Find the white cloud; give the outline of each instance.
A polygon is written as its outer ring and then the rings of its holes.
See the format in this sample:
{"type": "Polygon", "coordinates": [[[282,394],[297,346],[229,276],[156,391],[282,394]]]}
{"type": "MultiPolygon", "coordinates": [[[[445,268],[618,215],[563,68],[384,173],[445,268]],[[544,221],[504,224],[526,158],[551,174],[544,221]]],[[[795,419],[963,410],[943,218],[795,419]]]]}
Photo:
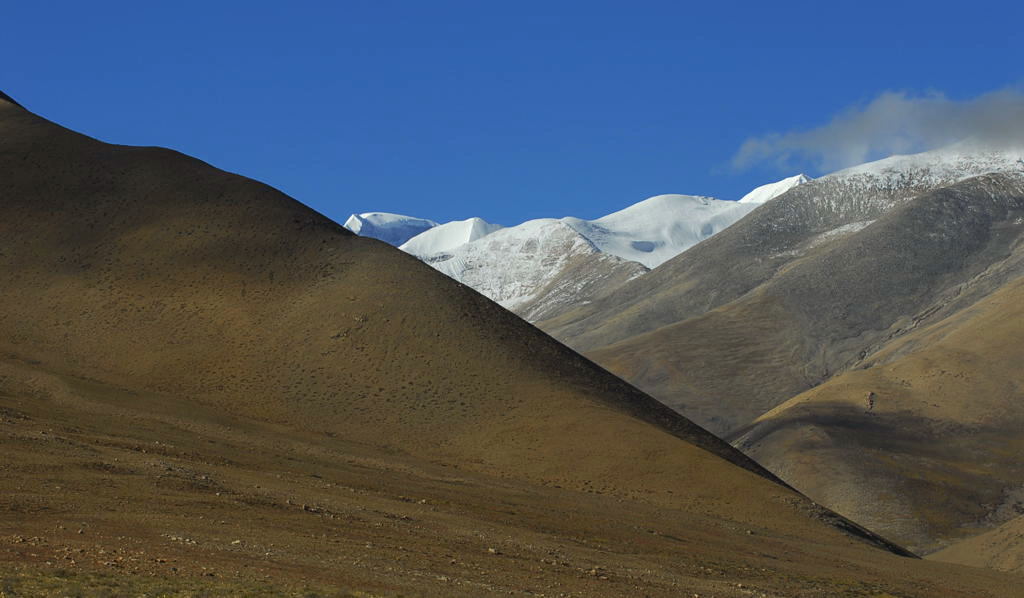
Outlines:
{"type": "Polygon", "coordinates": [[[797,165],[809,163],[826,172],[894,154],[925,151],[963,140],[971,140],[979,145],[994,148],[1024,145],[1024,94],[1013,88],[988,93],[966,101],[952,101],[939,92],[916,96],[901,92],[884,92],[865,105],[849,108],[824,125],[809,130],[770,134],[747,139],[732,159],[733,168],[742,169],[761,162],[775,162],[782,170],[791,170],[797,165]]]}

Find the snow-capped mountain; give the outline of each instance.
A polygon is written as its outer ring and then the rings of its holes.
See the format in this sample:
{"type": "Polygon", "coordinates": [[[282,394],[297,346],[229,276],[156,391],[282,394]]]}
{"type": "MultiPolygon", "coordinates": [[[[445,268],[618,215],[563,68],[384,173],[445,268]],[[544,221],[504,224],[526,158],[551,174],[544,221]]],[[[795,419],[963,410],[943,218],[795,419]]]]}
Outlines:
{"type": "Polygon", "coordinates": [[[469,286],[529,320],[548,316],[558,307],[586,301],[612,283],[619,284],[648,271],[643,265],[604,253],[563,219],[539,219],[529,221],[514,227],[504,228],[445,252],[417,255],[424,261],[445,274],[469,286]]]}
{"type": "Polygon", "coordinates": [[[1021,488],[1020,469],[981,482],[970,458],[983,454],[987,471],[1020,465],[1011,459],[995,464],[1022,428],[1019,396],[1003,391],[1014,359],[1021,359],[1012,310],[1024,304],[1024,163],[1017,152],[964,152],[950,149],[912,156],[899,156],[841,171],[799,186],[765,204],[737,224],[648,273],[588,303],[537,323],[551,335],[708,429],[729,440],[799,490],[924,554],[968,530],[1001,522],[1007,488],[1021,488]],[[981,426],[986,432],[956,443],[959,453],[947,453],[935,430],[973,430],[981,426]],[[906,463],[925,463],[943,475],[924,484],[916,473],[908,477],[906,463]],[[948,381],[952,372],[966,381],[954,391],[948,381]],[[992,392],[977,392],[980,383],[988,383],[992,392]],[[978,510],[964,514],[963,504],[976,505],[978,510]],[[1000,403],[979,406],[979,397],[1000,403]],[[894,485],[907,491],[893,499],[894,485]],[[997,499],[978,499],[986,491],[997,499]]]}
{"type": "Polygon", "coordinates": [[[420,234],[401,246],[403,250],[419,257],[443,273],[464,283],[530,320],[550,317],[560,309],[589,301],[595,296],[640,275],[725,228],[757,207],[754,203],[741,203],[688,195],[658,195],[595,220],[586,220],[574,217],[538,219],[507,228],[475,218],[444,224],[420,234]]]}
{"type": "Polygon", "coordinates": [[[915,154],[893,156],[844,169],[827,175],[821,179],[842,179],[854,181],[881,189],[893,189],[913,185],[934,188],[983,174],[998,172],[1011,172],[1024,170],[1024,148],[1010,148],[995,150],[978,147],[969,140],[942,148],[915,154]]]}
{"type": "Polygon", "coordinates": [[[767,241],[781,251],[802,251],[803,247],[796,247],[791,242],[809,232],[816,236],[809,241],[811,246],[824,239],[834,240],[857,231],[870,224],[883,214],[925,192],[983,174],[1024,172],[1024,149],[991,150],[978,148],[966,141],[943,148],[911,155],[897,155],[834,172],[803,184],[785,194],[785,201],[767,203],[761,221],[773,231],[767,241]]]}
{"type": "MultiPolygon", "coordinates": [[[[689,415],[704,426],[723,433],[742,424],[743,410],[755,410],[847,367],[902,328],[896,319],[934,313],[920,302],[931,275],[960,267],[961,255],[997,239],[968,235],[969,229],[983,226],[993,205],[986,182],[994,175],[1008,184],[1024,178],[1024,151],[977,151],[963,144],[920,154],[893,157],[845,169],[793,187],[720,234],[587,304],[578,305],[538,325],[567,345],[588,355],[670,406],[686,406],[689,415]],[[791,343],[804,351],[802,368],[768,383],[767,378],[797,362],[795,357],[761,363],[748,353],[768,338],[763,327],[749,324],[771,300],[784,307],[770,318],[773,323],[800,312],[802,321],[774,329],[775,341],[763,345],[766,355],[791,343]],[[741,356],[749,361],[743,375],[725,381],[723,370],[680,368],[684,356],[695,363],[715,363],[718,368],[741,356]],[[711,358],[708,344],[690,342],[707,334],[707,330],[730,330],[716,341],[723,354],[711,358]],[[905,305],[884,316],[874,307],[894,297],[904,297],[905,305]],[[843,268],[851,272],[842,283],[853,290],[829,296],[841,283],[829,277],[843,268]],[[748,387],[739,388],[739,378],[755,371],[748,387]],[[883,264],[878,256],[902,254],[883,264]],[[725,402],[728,386],[739,389],[725,402]],[[936,208],[956,204],[959,212],[936,208]],[[914,204],[923,196],[933,197],[929,202],[914,204]],[[932,208],[909,209],[918,204],[932,208]]],[[[969,278],[933,299],[941,306],[970,298],[967,282],[979,289],[979,281],[969,278]]],[[[997,269],[986,264],[973,272],[980,279],[996,280],[997,269]]]]}
{"type": "Polygon", "coordinates": [[[430,229],[414,237],[405,243],[400,245],[401,249],[413,255],[422,256],[432,255],[453,250],[462,245],[469,243],[503,228],[501,225],[489,223],[477,216],[466,220],[448,222],[430,229]]]}
{"type": "Polygon", "coordinates": [[[569,217],[561,220],[591,243],[600,251],[653,268],[706,238],[722,230],[757,207],[705,197],[681,195],[659,195],[645,200],[619,211],[592,221],[569,217]]]}
{"type": "Polygon", "coordinates": [[[803,174],[793,176],[783,179],[774,183],[765,184],[754,189],[739,200],[740,203],[745,203],[762,204],[780,195],[801,184],[806,183],[813,179],[803,174]]]}
{"type": "Polygon", "coordinates": [[[587,302],[613,288],[644,273],[731,225],[766,201],[811,179],[801,174],[754,190],[740,202],[696,196],[670,194],[655,196],[592,221],[573,217],[537,219],[507,228],[476,217],[438,225],[432,221],[391,214],[376,213],[353,215],[345,226],[355,232],[388,241],[532,321],[552,316],[561,309],[587,302]],[[419,227],[423,230],[401,242],[393,242],[419,227]]]}
{"type": "Polygon", "coordinates": [[[352,214],[342,226],[359,235],[378,239],[396,246],[403,244],[412,238],[438,225],[438,223],[430,220],[396,214],[380,212],[370,212],[359,214],[352,214]]]}

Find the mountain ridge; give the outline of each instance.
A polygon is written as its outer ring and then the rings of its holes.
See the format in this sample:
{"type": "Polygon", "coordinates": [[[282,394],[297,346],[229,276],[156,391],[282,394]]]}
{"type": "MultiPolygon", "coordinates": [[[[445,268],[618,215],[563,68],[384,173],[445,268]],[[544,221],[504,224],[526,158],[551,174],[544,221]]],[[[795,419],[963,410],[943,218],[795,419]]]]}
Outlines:
{"type": "Polygon", "coordinates": [[[760,208],[754,218],[747,218],[670,261],[627,287],[620,287],[599,300],[538,325],[579,350],[592,350],[706,312],[744,295],[798,258],[823,234],[835,239],[854,232],[888,210],[935,186],[937,180],[940,186],[990,172],[993,167],[1009,172],[1022,171],[1021,152],[983,154],[977,162],[964,159],[958,152],[938,152],[896,157],[827,175],[791,189],[760,208]],[[927,165],[929,156],[960,156],[945,162],[951,167],[934,171],[927,165]],[[890,167],[901,164],[905,170],[890,167]],[[716,264],[711,270],[703,264],[716,264]]]}
{"type": "Polygon", "coordinates": [[[758,187],[748,193],[738,200],[739,203],[753,203],[760,204],[775,198],[796,186],[809,182],[813,179],[802,173],[781,180],[773,183],[769,183],[758,187]]]}
{"type": "MultiPolygon", "coordinates": [[[[973,157],[956,150],[898,157],[823,177],[782,194],[736,225],[644,276],[540,326],[714,432],[729,438],[753,457],[819,501],[881,530],[918,551],[929,552],[997,523],[991,516],[1020,475],[1002,456],[1012,441],[998,424],[976,429],[958,415],[938,420],[918,414],[865,413],[866,397],[913,395],[936,374],[920,364],[902,378],[907,386],[850,384],[887,370],[888,363],[919,364],[925,354],[951,372],[955,365],[934,338],[914,334],[931,326],[947,327],[1024,274],[1024,257],[1021,253],[1024,171],[1019,152],[986,152],[973,157]],[[928,440],[937,428],[962,437],[963,452],[948,451],[928,440]],[[1001,473],[978,477],[968,453],[1001,473]],[[777,411],[795,397],[815,397],[811,402],[777,411]],[[941,488],[935,482],[937,463],[947,463],[941,488]]],[[[962,375],[1001,380],[1007,372],[985,370],[984,361],[1006,364],[1003,357],[1016,355],[1010,347],[999,350],[979,344],[962,375]]],[[[1017,421],[1012,395],[990,389],[1006,421],[1017,421]]],[[[933,389],[953,409],[967,397],[933,389]]],[[[994,330],[983,334],[975,321],[971,334],[996,339],[994,330]]]]}
{"type": "Polygon", "coordinates": [[[533,219],[507,228],[476,217],[461,221],[452,221],[424,231],[400,245],[401,249],[418,257],[447,275],[470,286],[530,321],[551,318],[575,305],[588,303],[726,228],[761,204],[809,179],[802,174],[757,188],[748,194],[743,202],[726,201],[708,197],[673,194],[656,195],[591,221],[574,217],[533,219]]]}

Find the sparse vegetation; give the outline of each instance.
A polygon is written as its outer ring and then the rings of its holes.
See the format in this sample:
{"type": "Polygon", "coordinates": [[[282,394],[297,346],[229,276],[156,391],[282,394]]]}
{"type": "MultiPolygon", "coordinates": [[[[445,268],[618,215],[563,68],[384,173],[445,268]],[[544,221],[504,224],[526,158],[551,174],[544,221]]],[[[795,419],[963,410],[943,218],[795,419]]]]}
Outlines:
{"type": "Polygon", "coordinates": [[[344,595],[422,595],[455,598],[502,595],[678,597],[681,592],[736,598],[760,594],[805,598],[878,594],[994,598],[1019,583],[1008,575],[896,557],[891,546],[812,504],[738,451],[491,302],[391,247],[356,237],[275,190],[168,150],[107,145],[54,125],[0,101],[3,254],[0,258],[0,571],[7,571],[4,594],[62,592],[90,595],[344,595]],[[330,335],[365,315],[342,342],[330,335]]]}
{"type": "Polygon", "coordinates": [[[193,579],[172,579],[149,576],[131,576],[94,573],[70,572],[61,570],[50,572],[44,570],[0,568],[0,598],[31,598],[45,596],[60,598],[215,598],[225,596],[235,596],[253,598],[391,598],[393,595],[334,589],[324,586],[312,587],[308,586],[278,585],[271,581],[265,583],[235,582],[193,579]]]}

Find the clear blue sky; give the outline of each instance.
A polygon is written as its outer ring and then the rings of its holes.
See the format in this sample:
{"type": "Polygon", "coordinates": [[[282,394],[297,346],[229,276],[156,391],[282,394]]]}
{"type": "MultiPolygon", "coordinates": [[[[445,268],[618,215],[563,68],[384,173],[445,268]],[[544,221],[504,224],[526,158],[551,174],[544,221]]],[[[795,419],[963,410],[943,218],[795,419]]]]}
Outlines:
{"type": "Polygon", "coordinates": [[[33,111],[64,125],[111,142],[171,147],[270,184],[340,221],[352,212],[383,210],[445,220],[477,215],[505,225],[540,216],[599,216],[654,194],[676,192],[735,199],[754,186],[789,174],[766,162],[737,173],[729,162],[746,138],[819,126],[847,107],[867,102],[885,90],[940,91],[957,100],[1022,83],[1024,59],[1023,3],[861,2],[589,2],[378,1],[366,2],[102,2],[12,2],[4,5],[0,87],[33,111]]]}

